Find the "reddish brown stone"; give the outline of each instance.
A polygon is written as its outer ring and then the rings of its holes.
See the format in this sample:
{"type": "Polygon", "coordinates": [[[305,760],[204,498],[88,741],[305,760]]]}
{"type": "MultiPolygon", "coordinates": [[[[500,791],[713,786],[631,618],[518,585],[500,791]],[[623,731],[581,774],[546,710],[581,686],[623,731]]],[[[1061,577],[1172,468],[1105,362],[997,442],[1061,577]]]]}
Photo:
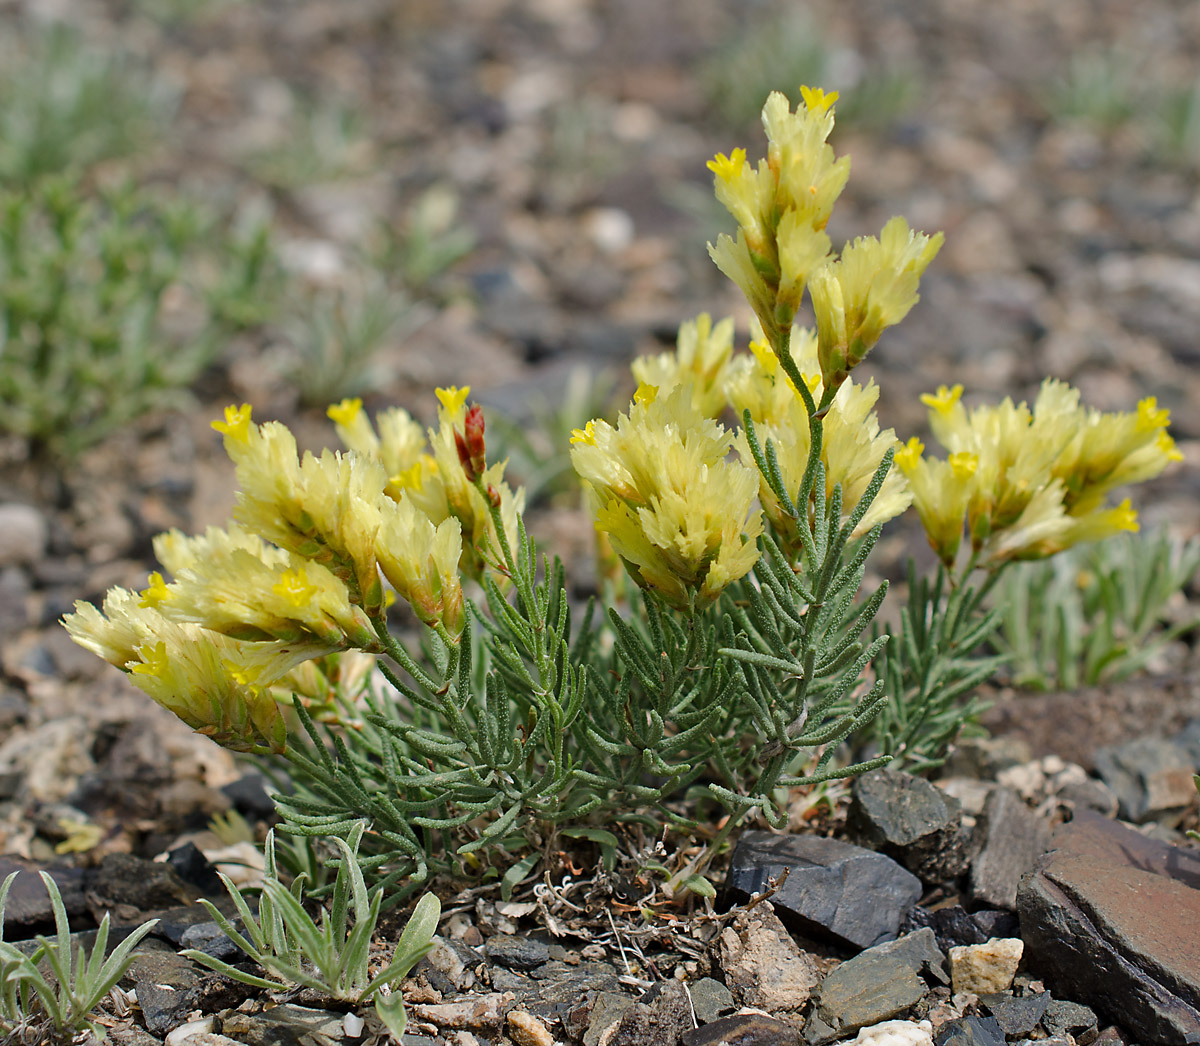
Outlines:
{"type": "Polygon", "coordinates": [[[1185,1043],[1200,1040],[1200,891],[1193,887],[1200,862],[1191,852],[1149,840],[1126,827],[1083,817],[1058,834],[1059,849],[1046,856],[1035,873],[1025,878],[1017,898],[1028,963],[1059,991],[1096,1009],[1131,1030],[1141,1043],[1185,1043]]]}

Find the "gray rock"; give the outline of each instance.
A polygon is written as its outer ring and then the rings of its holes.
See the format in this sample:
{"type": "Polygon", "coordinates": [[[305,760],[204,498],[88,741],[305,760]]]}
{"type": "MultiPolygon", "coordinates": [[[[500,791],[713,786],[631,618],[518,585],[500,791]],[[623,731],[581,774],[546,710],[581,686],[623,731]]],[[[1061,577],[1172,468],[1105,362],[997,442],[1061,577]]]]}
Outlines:
{"type": "Polygon", "coordinates": [[[899,960],[908,964],[914,971],[928,979],[932,979],[944,985],[951,983],[946,967],[946,957],[938,945],[934,930],[926,927],[907,934],[894,941],[881,944],[861,954],[899,960]]]}
{"type": "MultiPolygon", "coordinates": [[[[4,916],[4,940],[18,939],[51,927],[54,919],[49,895],[38,873],[39,866],[36,862],[11,855],[0,855],[0,883],[13,871],[21,872],[14,880],[6,901],[4,916]]],[[[45,869],[53,878],[59,890],[69,918],[73,920],[87,912],[83,869],[60,866],[50,866],[45,869]]]]}
{"type": "MultiPolygon", "coordinates": [[[[587,996],[603,992],[618,992],[620,985],[616,971],[609,963],[591,962],[575,967],[565,966],[550,976],[538,976],[551,972],[546,968],[555,964],[550,964],[533,972],[533,976],[527,979],[522,987],[513,989],[517,1000],[529,1012],[542,1018],[561,1018],[587,996]]],[[[500,971],[492,970],[493,977],[500,971]]]]}
{"type": "Polygon", "coordinates": [[[1047,1033],[1053,1036],[1062,1036],[1071,1035],[1074,1039],[1095,1030],[1097,1026],[1097,1017],[1092,1009],[1082,1004],[1060,999],[1050,999],[1040,1022],[1047,1033]]]}
{"type": "Polygon", "coordinates": [[[565,1015],[562,1025],[573,1040],[582,1040],[584,1046],[596,1046],[602,1033],[622,1017],[634,1004],[635,1000],[628,995],[613,990],[590,993],[565,1015]]]}
{"type": "Polygon", "coordinates": [[[683,1035],[695,1027],[686,990],[681,981],[669,980],[657,984],[619,1018],[615,1032],[607,1039],[606,1046],[677,1046],[683,1035]]]}
{"type": "Polygon", "coordinates": [[[497,934],[488,938],[484,945],[484,951],[488,959],[494,964],[521,971],[529,971],[547,962],[549,958],[549,942],[536,938],[519,936],[508,934],[497,934]]]}
{"type": "MultiPolygon", "coordinates": [[[[1176,879],[1148,871],[1138,862],[1136,844],[1100,857],[1085,851],[1090,842],[1086,825],[1080,828],[1083,853],[1072,852],[1072,825],[1059,835],[1060,848],[1047,856],[1036,873],[1024,879],[1017,902],[1030,968],[1042,972],[1054,991],[1089,1004],[1130,1030],[1140,1042],[1181,1044],[1200,1040],[1200,953],[1181,928],[1200,926],[1200,892],[1176,879]]],[[[1187,866],[1190,855],[1181,850],[1178,864],[1187,866]]]]}
{"type": "Polygon", "coordinates": [[[737,1004],[731,992],[724,984],[710,977],[705,977],[692,982],[688,986],[693,1008],[697,1021],[703,1024],[710,1023],[737,1008],[737,1004]]]}
{"type": "Polygon", "coordinates": [[[855,842],[894,858],[924,881],[934,883],[951,881],[966,871],[966,837],[962,829],[962,810],[958,801],[926,780],[904,772],[882,769],[859,776],[854,780],[847,827],[855,842]]]}
{"type": "Polygon", "coordinates": [[[682,1040],[683,1046],[800,1046],[801,1040],[799,1032],[790,1025],[762,1014],[739,1014],[717,1020],[686,1033],[682,1040]]]}
{"type": "Polygon", "coordinates": [[[0,503],[0,532],[3,536],[0,546],[0,566],[36,564],[45,554],[49,531],[45,516],[35,506],[19,503],[0,503]]]}
{"type": "Polygon", "coordinates": [[[919,1002],[925,996],[926,986],[905,954],[879,954],[877,949],[871,949],[839,965],[825,978],[818,993],[814,1016],[805,1027],[805,1040],[814,1046],[850,1036],[859,1029],[897,1017],[919,1002]]]}
{"type": "Polygon", "coordinates": [[[1195,765],[1187,748],[1171,741],[1150,737],[1134,739],[1119,745],[1097,748],[1094,759],[1096,772],[1118,798],[1121,818],[1141,823],[1169,814],[1181,814],[1195,799],[1195,787],[1192,781],[1195,765]]]}
{"type": "Polygon", "coordinates": [[[1032,869],[1036,861],[1050,846],[1050,829],[1046,822],[1027,806],[1019,796],[1005,788],[997,788],[988,797],[983,812],[976,825],[972,851],[970,886],[973,899],[983,904],[1009,909],[1014,909],[1020,878],[1032,869]]]}
{"type": "Polygon", "coordinates": [[[980,1001],[998,1022],[1006,1037],[1028,1036],[1041,1021],[1051,1001],[1051,996],[1047,991],[1018,998],[1013,996],[1011,992],[1005,992],[980,996],[980,1001]]]}
{"type": "Polygon", "coordinates": [[[968,1016],[951,1020],[942,1025],[934,1039],[935,1046],[1005,1046],[1005,1036],[997,1020],[993,1017],[968,1016]]]}
{"type": "Polygon", "coordinates": [[[738,914],[730,925],[724,928],[715,942],[716,959],[728,987],[742,1005],[775,1013],[798,1013],[805,1007],[818,980],[817,970],[811,958],[800,950],[776,915],[770,902],[764,902],[738,914]]]}
{"type": "Polygon", "coordinates": [[[841,841],[810,835],[777,835],[760,831],[749,831],[742,834],[733,855],[728,880],[729,889],[745,895],[762,891],[770,878],[781,879],[785,868],[790,870],[786,880],[770,900],[784,918],[792,917],[806,935],[825,937],[861,949],[896,937],[902,918],[921,896],[921,881],[890,858],[841,841]]]}
{"type": "Polygon", "coordinates": [[[203,974],[201,968],[176,953],[175,949],[161,941],[150,938],[142,941],[137,949],[135,958],[126,974],[126,980],[132,980],[147,1029],[154,1034],[163,1035],[185,1021],[186,1015],[193,1007],[192,991],[200,984],[203,974]]]}
{"type": "Polygon", "coordinates": [[[344,1014],[325,1010],[313,1009],[292,1004],[284,1004],[256,1014],[231,1013],[224,1019],[222,1033],[247,1046],[279,1046],[284,1043],[300,1046],[342,1046],[344,1041],[343,1026],[344,1014]]]}
{"type": "Polygon", "coordinates": [[[180,947],[186,949],[194,949],[230,963],[235,963],[241,960],[241,951],[238,947],[215,922],[210,920],[196,923],[186,928],[180,936],[179,943],[180,947]]]}

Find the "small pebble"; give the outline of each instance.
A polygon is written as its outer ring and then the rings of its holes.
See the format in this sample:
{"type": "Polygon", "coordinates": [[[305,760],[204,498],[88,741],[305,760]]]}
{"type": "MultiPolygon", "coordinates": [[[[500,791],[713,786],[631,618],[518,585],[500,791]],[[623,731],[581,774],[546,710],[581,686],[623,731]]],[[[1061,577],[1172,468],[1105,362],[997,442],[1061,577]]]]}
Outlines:
{"type": "Polygon", "coordinates": [[[916,1022],[900,1020],[891,1020],[860,1029],[854,1042],[860,1046],[932,1046],[932,1023],[927,1020],[916,1022]]]}
{"type": "Polygon", "coordinates": [[[507,1015],[507,1021],[509,1034],[517,1046],[553,1046],[554,1038],[546,1026],[538,1017],[521,1010],[512,1010],[507,1015]]]}
{"type": "Polygon", "coordinates": [[[978,995],[1009,990],[1023,954],[1023,941],[1018,938],[996,938],[981,944],[951,947],[949,954],[953,992],[970,992],[978,995]]]}
{"type": "Polygon", "coordinates": [[[4,534],[4,540],[0,544],[0,567],[13,564],[30,565],[37,563],[44,555],[48,538],[48,526],[45,516],[35,507],[19,503],[0,504],[0,534],[4,534]]]}

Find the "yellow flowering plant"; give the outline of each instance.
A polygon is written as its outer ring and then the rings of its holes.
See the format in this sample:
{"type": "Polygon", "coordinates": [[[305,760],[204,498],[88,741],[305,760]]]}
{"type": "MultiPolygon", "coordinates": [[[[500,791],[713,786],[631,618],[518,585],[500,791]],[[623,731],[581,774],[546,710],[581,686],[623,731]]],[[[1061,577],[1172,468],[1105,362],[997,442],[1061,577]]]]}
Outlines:
{"type": "MultiPolygon", "coordinates": [[[[506,462],[489,460],[482,411],[466,387],[439,389],[436,422],[427,429],[400,409],[369,415],[357,399],[328,410],[345,450],[300,454],[290,430],[234,405],[216,423],[240,484],[233,523],[193,538],[172,531],[154,542],[161,566],[141,593],[113,590],[100,610],[81,602],[65,623],[76,640],[127,673],[133,683],[220,744],[273,761],[281,834],[334,836],[366,824],[354,860],[393,903],[442,871],[501,878],[506,893],[562,835],[588,837],[612,852],[616,824],[650,809],[678,821],[668,801],[698,787],[730,812],[705,854],[754,811],[773,827],[786,824],[792,791],[903,759],[913,766],[934,764],[971,711],[965,695],[998,664],[973,653],[996,623],[983,598],[1006,565],[1134,526],[1129,503],[1107,504],[1114,487],[1154,476],[1177,455],[1156,402],[1146,399],[1134,415],[1089,412],[1066,385],[1047,381],[1032,408],[1011,402],[965,410],[958,386],[929,395],[930,425],[947,458],[926,457],[919,439],[903,443],[874,414],[879,388],[853,373],[883,334],[915,305],[920,277],[942,244],[898,218],[835,251],[825,227],[850,167],[828,144],[836,95],[805,88],[798,108],[772,93],[763,111],[768,155],[753,166],[740,148],[711,162],[717,194],[739,225],[709,248],[716,263],[744,292],[757,322],[747,351],[738,350],[733,321],[703,315],[682,326],[675,351],[637,360],[635,399],[614,423],[596,417],[572,433],[570,452],[605,555],[627,572],[631,587],[610,586],[603,614],[572,605],[562,563],[540,557],[524,526],[524,492],[505,481],[506,462]],[[913,577],[899,629],[874,625],[888,586],[862,592],[867,562],[885,524],[913,504],[943,565],[934,581],[913,577]],[[870,759],[846,756],[874,745],[870,759]]],[[[706,858],[674,870],[666,892],[695,888],[706,858]]]]}

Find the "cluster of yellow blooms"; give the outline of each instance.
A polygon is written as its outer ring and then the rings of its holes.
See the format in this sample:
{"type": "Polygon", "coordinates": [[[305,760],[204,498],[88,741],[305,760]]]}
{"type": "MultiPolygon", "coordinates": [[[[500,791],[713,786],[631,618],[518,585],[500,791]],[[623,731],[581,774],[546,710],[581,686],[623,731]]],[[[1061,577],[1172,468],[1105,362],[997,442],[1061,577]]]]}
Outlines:
{"type": "Polygon", "coordinates": [[[1064,383],[1047,378],[1032,407],[1006,399],[997,406],[982,406],[968,412],[961,403],[962,386],[943,387],[921,399],[929,406],[930,428],[948,453],[946,460],[924,458],[922,443],[914,437],[894,458],[912,487],[914,503],[933,547],[945,564],[955,563],[965,527],[975,560],[985,565],[1049,556],[1072,545],[1139,528],[1128,498],[1114,508],[1105,501],[1115,487],[1152,478],[1182,456],[1166,431],[1170,415],[1151,397],[1141,401],[1136,412],[1105,413],[1079,405],[1079,392],[1064,383]]]}
{"type": "MultiPolygon", "coordinates": [[[[615,425],[595,419],[572,435],[571,454],[596,520],[635,580],[684,613],[702,610],[755,566],[764,517],[788,557],[800,557],[814,505],[786,506],[756,464],[747,432],[721,424],[727,409],[752,426],[759,446],[773,446],[784,490],[799,491],[817,437],[827,500],[840,489],[843,518],[853,514],[890,453],[896,462],[855,527],[858,535],[915,505],[933,546],[945,564],[955,564],[964,532],[969,536],[972,567],[1042,556],[1137,525],[1130,504],[1105,505],[1112,488],[1154,476],[1180,455],[1166,432],[1168,414],[1147,398],[1134,414],[1109,414],[1081,408],[1076,390],[1047,380],[1032,408],[1009,401],[967,412],[958,385],[926,397],[932,431],[949,453],[945,460],[925,458],[919,439],[900,444],[892,430],[881,431],[874,409],[879,389],[849,376],[886,329],[903,318],[917,300],[918,281],[942,243],[893,217],[876,237],[860,237],[834,255],[824,226],[848,176],[848,158],[835,159],[828,139],[836,95],[803,88],[803,104],[793,113],[783,95],[772,93],[763,112],[769,155],[752,167],[741,148],[713,160],[716,194],[738,221],[737,237],[721,236],[709,252],[744,292],[761,327],[746,353],[734,353],[734,322],[702,316],[682,326],[675,351],[635,361],[638,394],[615,425]],[[793,327],[807,287],[816,330],[793,327]]],[[[124,670],[155,699],[225,745],[250,749],[284,745],[287,695],[320,691],[310,661],[337,652],[383,650],[385,607],[393,592],[452,643],[466,620],[461,578],[505,569],[501,549],[514,547],[525,496],[503,482],[504,463],[486,465],[480,408],[466,408],[467,388],[439,389],[438,424],[427,432],[403,410],[384,411],[371,423],[355,399],[328,411],[348,452],[299,455],[292,433],[280,423],[253,424],[248,406],[229,408],[217,427],[238,472],[237,524],[192,539],[175,532],[160,536],[154,548],[171,581],[156,573],[141,594],[115,588],[99,610],[81,602],[65,622],[77,641],[124,670]]]]}
{"type": "MultiPolygon", "coordinates": [[[[173,530],[156,538],[155,553],[172,582],[155,571],[145,591],[111,590],[101,611],[81,601],[64,622],[75,640],[128,673],[138,686],[195,728],[234,749],[282,748],[286,737],[285,711],[293,691],[320,701],[329,691],[310,662],[336,652],[381,650],[382,617],[388,602],[398,594],[422,622],[454,642],[466,623],[461,575],[478,578],[487,565],[501,558],[488,498],[495,497],[509,542],[514,541],[524,493],[513,493],[502,478],[503,464],[484,469],[473,483],[456,442],[456,433],[473,426],[464,402],[470,389],[439,389],[439,425],[429,433],[429,451],[416,421],[398,409],[378,416],[378,436],[355,399],[329,409],[349,452],[299,455],[293,434],[280,423],[253,424],[248,406],[227,408],[224,419],[214,423],[236,468],[239,487],[234,524],[191,538],[173,530]]],[[[481,420],[476,441],[482,454],[481,420]]]]}

